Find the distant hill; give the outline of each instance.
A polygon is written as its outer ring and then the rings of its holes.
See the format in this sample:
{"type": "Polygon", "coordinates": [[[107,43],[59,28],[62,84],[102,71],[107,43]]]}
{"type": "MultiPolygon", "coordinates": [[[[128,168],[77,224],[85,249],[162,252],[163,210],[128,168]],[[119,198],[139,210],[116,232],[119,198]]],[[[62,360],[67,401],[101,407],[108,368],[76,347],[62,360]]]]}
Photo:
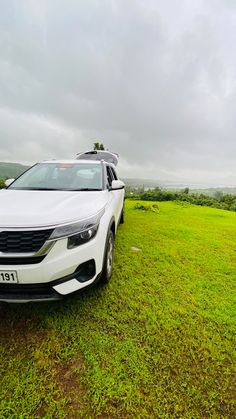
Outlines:
{"type": "Polygon", "coordinates": [[[144,188],[151,188],[160,187],[164,188],[173,187],[179,188],[183,187],[183,188],[187,185],[183,184],[179,184],[178,182],[173,182],[166,180],[150,179],[130,178],[122,178],[122,179],[127,186],[137,188],[143,187],[144,188]]]}
{"type": "Polygon", "coordinates": [[[10,163],[0,162],[0,179],[4,179],[15,178],[19,176],[21,174],[26,170],[27,170],[29,166],[27,166],[17,163],[10,163]]]}
{"type": "Polygon", "coordinates": [[[177,182],[166,181],[160,180],[146,179],[125,178],[121,179],[124,181],[127,187],[134,188],[144,188],[145,190],[150,189],[156,188],[154,187],[159,187],[165,190],[173,191],[177,191],[184,188],[188,187],[191,194],[192,193],[204,194],[215,197],[214,196],[219,193],[227,194],[236,195],[236,187],[230,186],[229,187],[225,186],[217,186],[213,187],[207,186],[201,186],[201,187],[197,184],[188,183],[188,182],[182,184],[177,182]]]}
{"type": "Polygon", "coordinates": [[[213,188],[197,189],[190,189],[191,194],[192,193],[203,194],[210,196],[215,197],[219,194],[225,194],[236,195],[236,187],[225,187],[222,186],[213,188]]]}
{"type": "Polygon", "coordinates": [[[138,187],[151,188],[158,186],[160,186],[160,182],[156,181],[158,180],[146,179],[126,178],[122,178],[122,179],[126,185],[131,187],[138,188],[138,187]]]}

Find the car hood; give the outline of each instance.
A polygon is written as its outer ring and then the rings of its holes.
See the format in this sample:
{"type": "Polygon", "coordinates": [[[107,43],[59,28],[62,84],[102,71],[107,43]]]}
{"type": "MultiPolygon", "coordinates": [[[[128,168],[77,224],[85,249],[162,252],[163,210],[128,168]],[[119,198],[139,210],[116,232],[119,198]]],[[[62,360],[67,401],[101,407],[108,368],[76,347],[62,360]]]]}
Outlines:
{"type": "Polygon", "coordinates": [[[94,215],[105,207],[108,199],[107,191],[92,192],[86,191],[77,192],[73,191],[36,191],[14,190],[9,189],[5,190],[0,190],[0,228],[29,228],[51,226],[82,220],[94,215]]]}

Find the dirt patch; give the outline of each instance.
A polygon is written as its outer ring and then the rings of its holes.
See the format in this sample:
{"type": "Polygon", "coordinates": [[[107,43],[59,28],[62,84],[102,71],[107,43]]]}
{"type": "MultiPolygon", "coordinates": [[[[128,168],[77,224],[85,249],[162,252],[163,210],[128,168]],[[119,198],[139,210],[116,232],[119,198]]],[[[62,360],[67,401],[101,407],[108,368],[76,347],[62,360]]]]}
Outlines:
{"type": "Polygon", "coordinates": [[[41,407],[35,412],[35,418],[44,418],[46,414],[45,410],[41,407]]]}
{"type": "Polygon", "coordinates": [[[77,412],[86,404],[85,397],[86,392],[83,384],[81,378],[83,374],[85,368],[82,359],[78,358],[73,360],[68,363],[64,364],[57,364],[54,366],[55,376],[55,380],[57,385],[62,392],[64,396],[66,396],[68,400],[68,406],[73,413],[77,412]]]}
{"type": "Polygon", "coordinates": [[[84,370],[84,365],[81,359],[77,359],[65,364],[60,364],[56,365],[55,369],[56,371],[55,378],[56,376],[56,381],[60,388],[62,388],[64,392],[68,393],[71,389],[76,389],[78,393],[83,393],[84,391],[83,387],[81,383],[80,378],[84,370]]]}
{"type": "Polygon", "coordinates": [[[38,343],[45,339],[46,333],[41,327],[41,321],[34,319],[14,318],[14,319],[2,317],[2,320],[0,326],[0,340],[2,344],[7,345],[13,342],[16,342],[27,345],[34,343],[38,343]]]}

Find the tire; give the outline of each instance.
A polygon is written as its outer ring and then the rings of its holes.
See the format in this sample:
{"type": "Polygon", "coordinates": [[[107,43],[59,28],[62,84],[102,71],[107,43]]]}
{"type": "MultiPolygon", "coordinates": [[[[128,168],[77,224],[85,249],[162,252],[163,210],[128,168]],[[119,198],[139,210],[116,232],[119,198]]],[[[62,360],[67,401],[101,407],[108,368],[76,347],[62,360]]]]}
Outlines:
{"type": "Polygon", "coordinates": [[[103,267],[102,274],[100,280],[101,283],[105,284],[109,282],[111,278],[112,274],[113,265],[114,253],[114,235],[113,233],[110,229],[107,236],[106,245],[106,247],[104,257],[103,267]]]}
{"type": "Polygon", "coordinates": [[[120,218],[120,224],[124,224],[125,220],[124,208],[124,204],[123,206],[120,218]]]}

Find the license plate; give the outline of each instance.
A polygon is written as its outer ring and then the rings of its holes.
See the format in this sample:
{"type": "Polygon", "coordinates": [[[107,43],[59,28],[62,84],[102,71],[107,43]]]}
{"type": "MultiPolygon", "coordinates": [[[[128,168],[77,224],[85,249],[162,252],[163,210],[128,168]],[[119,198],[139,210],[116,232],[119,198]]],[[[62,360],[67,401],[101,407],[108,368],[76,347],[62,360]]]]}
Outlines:
{"type": "Polygon", "coordinates": [[[16,271],[2,271],[1,269],[0,274],[0,283],[16,283],[18,282],[17,273],[16,271]]]}

